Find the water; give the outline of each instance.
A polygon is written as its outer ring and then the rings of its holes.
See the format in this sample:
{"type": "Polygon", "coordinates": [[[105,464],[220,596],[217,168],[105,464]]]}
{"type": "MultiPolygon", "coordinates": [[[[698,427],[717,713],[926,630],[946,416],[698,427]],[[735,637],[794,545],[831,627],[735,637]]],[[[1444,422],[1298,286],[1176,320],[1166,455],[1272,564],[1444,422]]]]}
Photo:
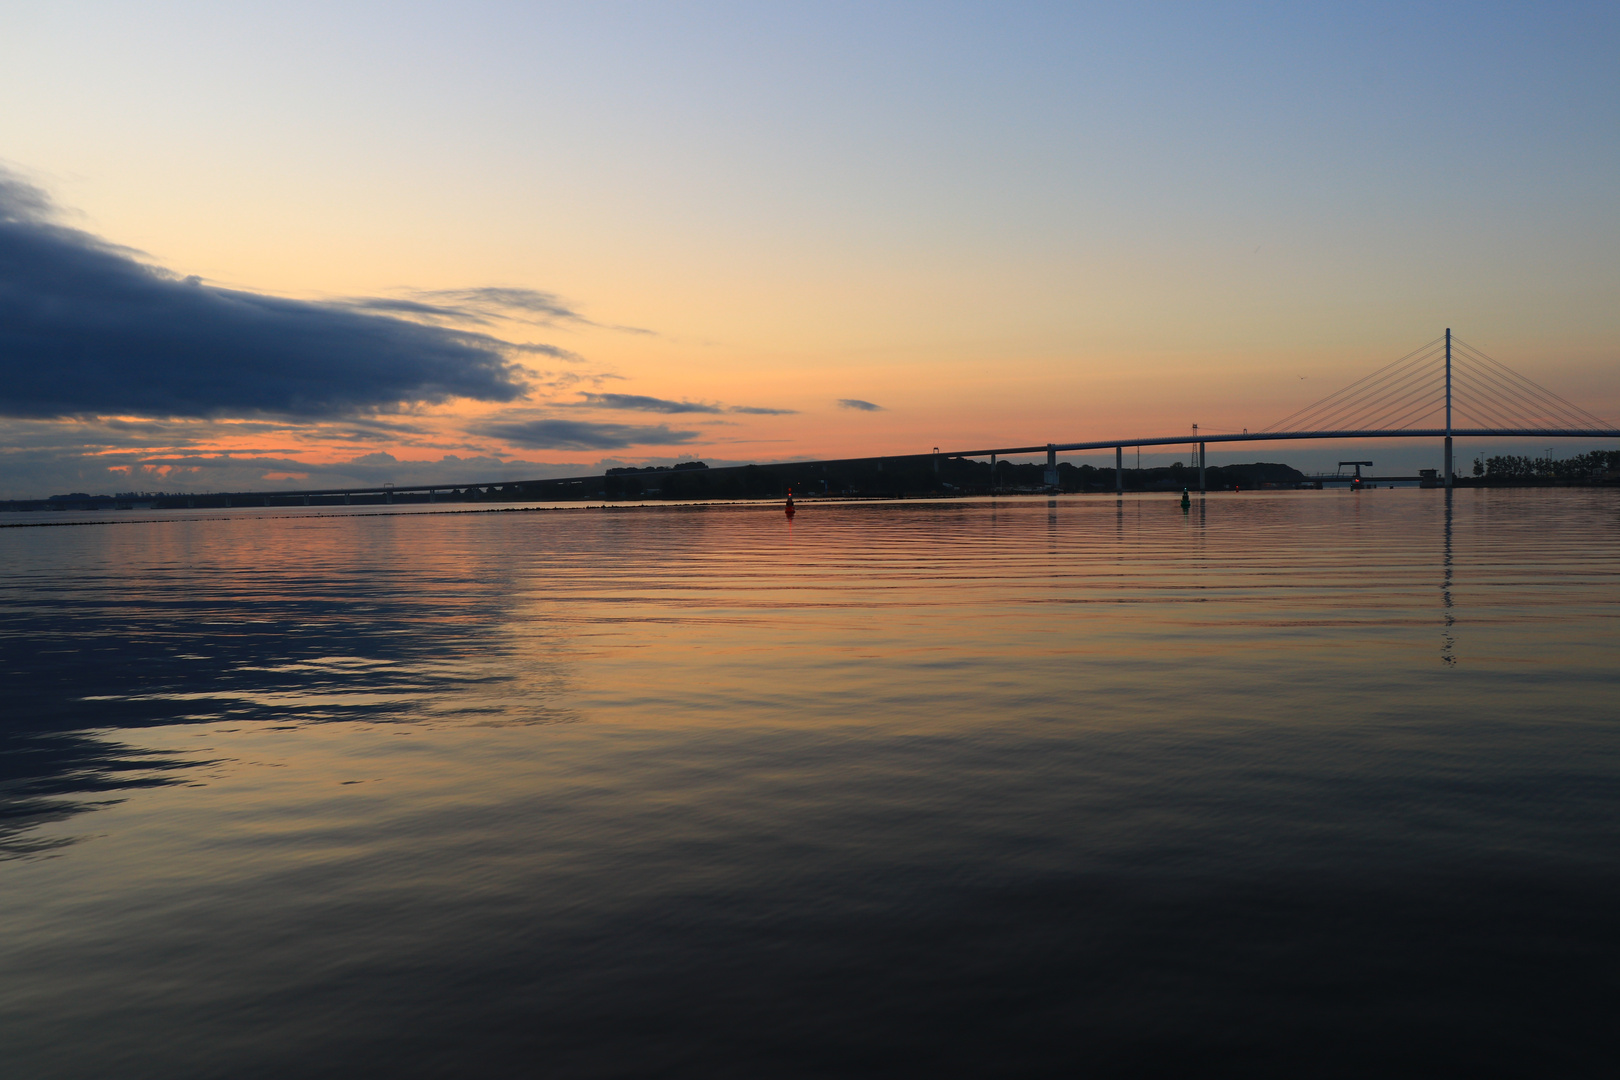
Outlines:
{"type": "Polygon", "coordinates": [[[1568,491],[1373,492],[1219,496],[1184,513],[1171,498],[807,505],[790,525],[773,506],[573,508],[514,513],[265,512],[120,515],[152,522],[0,530],[0,669],[6,681],[0,784],[0,1045],[9,1075],[34,1077],[1124,1075],[1607,1075],[1620,970],[1620,655],[1620,502],[1611,491],[1568,491]]]}

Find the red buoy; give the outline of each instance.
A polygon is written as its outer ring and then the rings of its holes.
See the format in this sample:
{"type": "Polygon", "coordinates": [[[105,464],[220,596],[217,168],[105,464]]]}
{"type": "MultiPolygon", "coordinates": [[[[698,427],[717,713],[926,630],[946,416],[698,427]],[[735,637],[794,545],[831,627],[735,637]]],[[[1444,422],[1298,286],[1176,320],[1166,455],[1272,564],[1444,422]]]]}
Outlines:
{"type": "Polygon", "coordinates": [[[785,516],[790,519],[794,517],[795,513],[795,508],[791,492],[791,488],[789,488],[788,495],[785,507],[785,516]]]}

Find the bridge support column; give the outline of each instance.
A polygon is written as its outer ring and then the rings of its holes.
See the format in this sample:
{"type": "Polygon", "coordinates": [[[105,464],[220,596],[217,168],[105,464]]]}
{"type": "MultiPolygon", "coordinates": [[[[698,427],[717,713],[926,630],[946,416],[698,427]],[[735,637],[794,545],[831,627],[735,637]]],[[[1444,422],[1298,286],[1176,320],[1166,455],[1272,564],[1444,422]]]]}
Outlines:
{"type": "Polygon", "coordinates": [[[1446,436],[1444,440],[1444,487],[1450,490],[1453,486],[1453,440],[1451,436],[1446,436]]]}
{"type": "Polygon", "coordinates": [[[343,497],[344,505],[350,505],[352,500],[351,498],[351,494],[346,492],[343,497]]]}
{"type": "Polygon", "coordinates": [[[992,494],[996,489],[996,473],[997,455],[993,453],[990,455],[991,477],[990,486],[992,494]]]}
{"type": "Polygon", "coordinates": [[[1047,464],[1045,472],[1046,485],[1054,488],[1058,486],[1058,476],[1055,445],[1049,443],[1047,454],[1047,464]]]}
{"type": "Polygon", "coordinates": [[[430,490],[429,495],[430,499],[430,503],[436,503],[436,490],[430,490]]]}
{"type": "Polygon", "coordinates": [[[303,498],[303,504],[307,506],[307,505],[311,505],[311,496],[305,495],[303,498]]]}
{"type": "Polygon", "coordinates": [[[1198,448],[1199,487],[1201,495],[1207,492],[1206,481],[1206,454],[1205,443],[1199,442],[1198,448]]]}
{"type": "Polygon", "coordinates": [[[1123,450],[1122,446],[1116,446],[1115,472],[1116,476],[1116,496],[1122,496],[1123,492],[1123,450]]]}

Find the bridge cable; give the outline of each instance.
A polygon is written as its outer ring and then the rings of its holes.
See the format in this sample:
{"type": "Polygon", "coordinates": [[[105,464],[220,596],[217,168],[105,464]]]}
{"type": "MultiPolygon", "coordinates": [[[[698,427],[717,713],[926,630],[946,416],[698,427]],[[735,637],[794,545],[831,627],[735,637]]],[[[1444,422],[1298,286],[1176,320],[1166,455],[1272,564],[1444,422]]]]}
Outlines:
{"type": "Polygon", "coordinates": [[[1294,424],[1301,429],[1341,428],[1348,425],[1351,418],[1387,402],[1393,397],[1410,392],[1415,384],[1424,378],[1431,356],[1418,356],[1397,370],[1388,372],[1380,379],[1361,388],[1356,393],[1335,395],[1336,400],[1326,399],[1315,408],[1296,418],[1294,424]]]}
{"type": "Polygon", "coordinates": [[[1432,355],[1414,357],[1398,370],[1389,371],[1380,379],[1347,396],[1343,391],[1296,415],[1292,422],[1297,430],[1351,429],[1355,424],[1353,418],[1366,416],[1391,402],[1422,388],[1425,379],[1432,380],[1435,374],[1427,368],[1432,355]]]}
{"type": "MultiPolygon", "coordinates": [[[[1438,362],[1444,354],[1442,336],[1265,428],[1260,432],[1315,431],[1401,430],[1440,412],[1445,405],[1443,369],[1438,362]]],[[[1552,427],[1573,430],[1611,428],[1607,422],[1452,335],[1452,403],[1454,416],[1482,427],[1504,430],[1552,427]]]]}
{"type": "Polygon", "coordinates": [[[1461,343],[1462,350],[1472,359],[1482,363],[1484,371],[1491,371],[1510,381],[1516,388],[1548,410],[1550,415],[1564,419],[1578,421],[1567,426],[1602,428],[1610,427],[1606,421],[1537,383],[1483,352],[1454,338],[1454,347],[1461,343]]]}
{"type": "Polygon", "coordinates": [[[1392,422],[1389,418],[1398,414],[1425,415],[1441,405],[1443,400],[1435,394],[1444,387],[1437,379],[1435,371],[1419,369],[1402,384],[1368,405],[1353,422],[1353,427],[1361,429],[1384,429],[1390,427],[1392,422]]]}
{"type": "MultiPolygon", "coordinates": [[[[1507,418],[1505,427],[1536,427],[1535,418],[1526,413],[1526,403],[1516,386],[1487,369],[1468,370],[1459,380],[1464,387],[1493,401],[1507,418]]],[[[1561,415],[1554,420],[1557,425],[1568,425],[1568,418],[1561,415]]]]}
{"type": "Polygon", "coordinates": [[[1472,425],[1460,425],[1502,429],[1514,427],[1514,422],[1494,410],[1499,407],[1489,402],[1474,398],[1472,392],[1454,384],[1453,393],[1454,414],[1472,421],[1472,425]]]}
{"type": "Polygon", "coordinates": [[[1262,430],[1266,432],[1282,431],[1337,399],[1357,394],[1369,383],[1377,380],[1431,349],[1444,340],[1442,336],[1428,343],[1341,389],[1291,414],[1262,430]]]}
{"type": "Polygon", "coordinates": [[[1318,430],[1344,428],[1354,422],[1352,418],[1411,392],[1414,383],[1422,381],[1423,373],[1420,369],[1393,373],[1380,383],[1363,388],[1356,394],[1318,403],[1317,407],[1295,417],[1288,427],[1294,430],[1318,430]]]}
{"type": "Polygon", "coordinates": [[[1403,403],[1404,412],[1397,409],[1386,413],[1375,420],[1366,421],[1363,428],[1377,430],[1397,430],[1411,426],[1417,426],[1418,422],[1443,410],[1443,382],[1431,380],[1424,395],[1416,400],[1409,399],[1403,403]]]}
{"type": "Polygon", "coordinates": [[[1416,356],[1398,367],[1385,370],[1378,379],[1364,380],[1365,385],[1347,388],[1318,402],[1313,406],[1296,414],[1291,423],[1297,427],[1308,423],[1313,426],[1321,426],[1336,417],[1351,415],[1360,407],[1377,398],[1390,389],[1402,386],[1420,372],[1429,356],[1416,356]]]}
{"type": "Polygon", "coordinates": [[[1507,414],[1507,427],[1531,428],[1544,426],[1565,427],[1586,427],[1585,419],[1558,408],[1550,403],[1521,393],[1522,388],[1486,369],[1481,368],[1469,372],[1460,380],[1464,387],[1492,400],[1507,414]]]}
{"type": "Polygon", "coordinates": [[[1528,404],[1538,408],[1532,413],[1526,413],[1526,402],[1519,394],[1521,388],[1487,370],[1480,369],[1469,372],[1462,381],[1467,388],[1492,399],[1508,416],[1505,427],[1514,428],[1558,427],[1575,428],[1590,426],[1602,426],[1602,422],[1571,413],[1548,402],[1531,397],[1528,404]]]}
{"type": "Polygon", "coordinates": [[[1495,426],[1507,429],[1537,427],[1523,413],[1523,403],[1516,399],[1513,388],[1490,374],[1470,371],[1454,374],[1454,397],[1461,395],[1472,395],[1481,401],[1490,403],[1498,413],[1495,426]]]}

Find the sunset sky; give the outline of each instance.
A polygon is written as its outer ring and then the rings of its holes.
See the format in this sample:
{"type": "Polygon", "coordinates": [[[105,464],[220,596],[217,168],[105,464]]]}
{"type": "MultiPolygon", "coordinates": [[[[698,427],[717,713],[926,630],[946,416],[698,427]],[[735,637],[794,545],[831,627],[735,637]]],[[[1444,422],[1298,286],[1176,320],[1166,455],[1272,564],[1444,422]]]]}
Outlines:
{"type": "MultiPolygon", "coordinates": [[[[706,4],[93,4],[6,5],[0,63],[0,495],[474,481],[586,473],[605,464],[841,457],[1262,427],[1453,328],[1471,343],[1612,422],[1620,418],[1620,8],[1612,4],[1499,5],[706,4]]],[[[1334,460],[1341,447],[1237,447],[1211,460],[1334,460]]],[[[1437,465],[1437,450],[1390,448],[1387,460],[1437,465]]],[[[1542,452],[1544,445],[1460,446],[1459,452],[1542,452]]]]}

